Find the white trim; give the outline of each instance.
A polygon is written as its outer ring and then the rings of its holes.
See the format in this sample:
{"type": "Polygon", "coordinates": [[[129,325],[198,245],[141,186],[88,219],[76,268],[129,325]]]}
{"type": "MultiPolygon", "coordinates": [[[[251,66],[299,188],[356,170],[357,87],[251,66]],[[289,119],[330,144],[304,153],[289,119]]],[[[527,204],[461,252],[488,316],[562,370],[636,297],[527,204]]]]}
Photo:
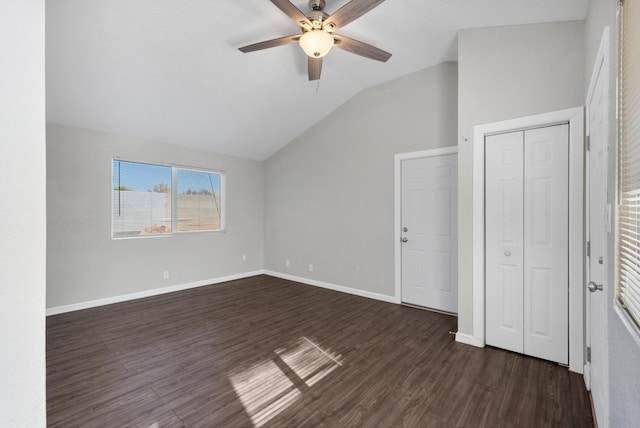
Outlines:
{"type": "Polygon", "coordinates": [[[473,336],[482,347],[485,343],[485,317],[484,226],[485,222],[484,215],[485,184],[484,151],[485,136],[494,134],[564,123],[568,123],[570,128],[569,145],[569,370],[579,373],[583,373],[583,354],[584,350],[583,319],[584,304],[583,291],[583,271],[584,225],[583,221],[584,185],[583,169],[584,153],[584,108],[579,107],[559,111],[476,126],[474,127],[473,170],[473,336]]]}
{"type": "Polygon", "coordinates": [[[395,242],[394,250],[395,254],[395,287],[394,296],[399,304],[401,301],[401,284],[402,280],[401,271],[401,251],[402,247],[400,243],[401,235],[401,165],[402,161],[407,160],[447,155],[458,153],[458,146],[449,146],[429,150],[406,153],[398,154],[394,155],[394,218],[395,232],[394,236],[395,242]]]}
{"type": "MultiPolygon", "coordinates": [[[[583,375],[585,386],[585,388],[589,391],[591,391],[590,367],[590,363],[586,362],[583,369],[583,375]]],[[[593,404],[592,403],[592,408],[593,408],[593,404]]],[[[592,414],[593,412],[593,410],[592,409],[592,414]]]]}
{"type": "Polygon", "coordinates": [[[236,280],[264,274],[262,269],[257,271],[249,272],[210,279],[160,288],[122,295],[82,302],[69,305],[54,307],[46,309],[46,316],[49,316],[101,306],[148,297],[179,291],[236,280]]]}
{"type": "Polygon", "coordinates": [[[478,347],[484,347],[484,342],[478,341],[480,340],[472,335],[465,334],[458,332],[457,332],[455,336],[455,338],[456,342],[457,342],[478,347]]]}
{"type": "Polygon", "coordinates": [[[344,286],[319,281],[266,270],[257,270],[255,271],[221,277],[149,290],[77,303],[73,304],[49,308],[46,309],[46,316],[50,316],[75,311],[154,296],[179,291],[241,279],[261,275],[267,275],[308,285],[316,286],[327,289],[373,299],[390,303],[399,304],[400,300],[394,296],[390,296],[344,286]]]}
{"type": "Polygon", "coordinates": [[[267,275],[304,284],[315,286],[331,290],[345,293],[386,302],[398,304],[401,302],[394,296],[385,295],[358,289],[334,284],[328,283],[306,278],[291,275],[273,271],[264,271],[263,273],[267,275]]]}
{"type": "Polygon", "coordinates": [[[614,302],[613,307],[614,311],[617,315],[622,323],[628,331],[629,335],[633,340],[636,346],[640,347],[640,333],[637,327],[627,311],[623,309],[618,300],[616,299],[614,302]]]}

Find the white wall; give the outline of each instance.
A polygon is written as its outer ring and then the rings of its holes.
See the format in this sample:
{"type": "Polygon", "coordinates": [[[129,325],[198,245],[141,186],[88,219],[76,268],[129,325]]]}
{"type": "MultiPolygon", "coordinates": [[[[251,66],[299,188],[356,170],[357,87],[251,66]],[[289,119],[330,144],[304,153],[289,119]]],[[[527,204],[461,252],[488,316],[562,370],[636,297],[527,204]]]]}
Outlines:
{"type": "Polygon", "coordinates": [[[0,234],[0,427],[42,427],[46,425],[45,381],[45,294],[46,244],[45,157],[44,0],[7,0],[0,3],[0,152],[0,223],[2,227],[0,234]]]}
{"type": "Polygon", "coordinates": [[[263,248],[264,172],[263,163],[173,145],[49,123],[47,127],[47,203],[48,213],[47,308],[54,308],[162,288],[210,280],[263,269],[263,248]],[[132,239],[111,239],[111,190],[112,160],[114,156],[136,161],[161,162],[226,171],[227,197],[226,216],[226,232],[188,233],[170,236],[132,239]],[[169,270],[169,280],[162,279],[164,270],[169,270]],[[242,254],[247,254],[247,261],[242,260],[242,254]]]}
{"type": "MultiPolygon", "coordinates": [[[[608,343],[610,427],[634,427],[640,420],[640,345],[639,334],[623,324],[612,303],[608,309],[608,343]]],[[[609,122],[611,126],[609,131],[608,202],[615,205],[616,186],[615,181],[616,162],[616,144],[615,111],[617,67],[617,36],[616,2],[607,0],[590,0],[586,23],[586,56],[585,71],[587,78],[585,84],[585,95],[587,90],[604,27],[608,25],[610,29],[610,55],[609,122]]],[[[608,236],[607,260],[608,260],[607,284],[608,302],[614,302],[615,275],[614,270],[614,251],[615,243],[613,233],[608,236]]]]}
{"type": "Polygon", "coordinates": [[[584,104],[584,22],[570,22],[463,30],[459,34],[458,56],[459,63],[458,121],[459,197],[458,207],[459,249],[459,306],[458,331],[463,334],[473,335],[472,286],[472,221],[473,164],[472,159],[473,126],[580,106],[584,104]]]}
{"type": "Polygon", "coordinates": [[[267,270],[389,296],[394,294],[394,154],[456,145],[457,87],[457,63],[444,63],[363,91],[326,117],[279,152],[266,161],[265,266],[267,270]],[[314,264],[314,271],[309,273],[308,264],[314,264]],[[290,261],[290,268],[285,267],[285,259],[290,261]]]}

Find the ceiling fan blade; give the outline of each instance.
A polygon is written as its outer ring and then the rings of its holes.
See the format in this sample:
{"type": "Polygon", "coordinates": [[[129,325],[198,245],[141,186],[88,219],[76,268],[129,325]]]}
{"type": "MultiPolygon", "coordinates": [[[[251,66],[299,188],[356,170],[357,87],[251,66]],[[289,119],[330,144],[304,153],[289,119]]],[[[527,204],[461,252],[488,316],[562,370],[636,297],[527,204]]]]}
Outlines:
{"type": "Polygon", "coordinates": [[[279,46],[292,43],[299,41],[301,35],[297,34],[298,35],[291,35],[275,39],[264,41],[249,45],[239,48],[240,52],[246,53],[265,49],[279,46]]]}
{"type": "Polygon", "coordinates": [[[336,28],[340,28],[350,23],[371,10],[386,0],[352,0],[337,11],[326,19],[325,22],[334,24],[336,28]]]}
{"type": "Polygon", "coordinates": [[[302,23],[306,23],[311,26],[310,20],[306,17],[304,13],[300,10],[288,0],[271,0],[273,4],[274,4],[282,11],[299,25],[302,23]]]}
{"type": "Polygon", "coordinates": [[[309,81],[319,80],[321,75],[322,65],[323,61],[322,58],[318,58],[308,57],[308,73],[309,81]]]}
{"type": "Polygon", "coordinates": [[[373,46],[360,41],[343,36],[333,34],[334,42],[334,46],[341,49],[364,57],[383,62],[386,62],[392,55],[392,54],[373,46]]]}

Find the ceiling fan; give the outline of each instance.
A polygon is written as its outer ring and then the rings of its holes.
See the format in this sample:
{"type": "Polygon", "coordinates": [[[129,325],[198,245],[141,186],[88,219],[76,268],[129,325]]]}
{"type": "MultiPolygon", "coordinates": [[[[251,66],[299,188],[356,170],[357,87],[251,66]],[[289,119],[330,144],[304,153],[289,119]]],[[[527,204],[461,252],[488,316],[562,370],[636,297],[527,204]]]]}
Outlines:
{"type": "Polygon", "coordinates": [[[385,0],[352,0],[330,16],[324,12],[325,0],[309,0],[309,6],[311,11],[306,15],[288,0],[271,0],[277,7],[292,19],[301,27],[302,33],[256,43],[239,48],[240,51],[246,53],[292,43],[298,42],[308,56],[308,76],[310,81],[320,79],[323,58],[333,46],[361,56],[379,61],[385,62],[390,58],[391,54],[368,44],[343,36],[335,34],[334,32],[355,20],[383,2],[385,0]]]}

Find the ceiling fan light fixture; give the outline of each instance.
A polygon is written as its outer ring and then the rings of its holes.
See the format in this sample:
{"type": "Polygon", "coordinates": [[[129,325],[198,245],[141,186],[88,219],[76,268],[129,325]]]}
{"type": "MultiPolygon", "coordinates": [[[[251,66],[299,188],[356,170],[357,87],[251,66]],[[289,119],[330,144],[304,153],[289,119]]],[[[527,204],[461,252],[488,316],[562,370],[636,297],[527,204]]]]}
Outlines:
{"type": "Polygon", "coordinates": [[[335,31],[336,29],[336,27],[334,23],[332,22],[328,22],[330,23],[323,23],[323,25],[322,29],[326,32],[331,33],[335,31]]]}
{"type": "Polygon", "coordinates": [[[333,37],[328,33],[322,30],[312,30],[304,33],[300,38],[299,43],[304,52],[310,57],[315,58],[322,58],[329,52],[334,43],[333,37]]]}

